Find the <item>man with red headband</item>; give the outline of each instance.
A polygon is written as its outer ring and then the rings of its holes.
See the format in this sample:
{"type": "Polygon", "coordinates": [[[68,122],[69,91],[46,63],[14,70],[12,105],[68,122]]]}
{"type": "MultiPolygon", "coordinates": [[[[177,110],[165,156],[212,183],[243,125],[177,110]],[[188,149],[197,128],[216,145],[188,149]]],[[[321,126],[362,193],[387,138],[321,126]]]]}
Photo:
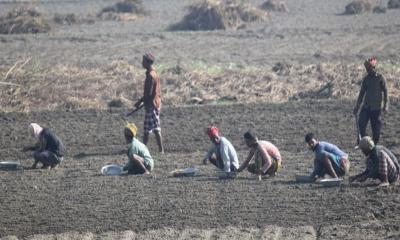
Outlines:
{"type": "Polygon", "coordinates": [[[239,163],[236,151],[232,144],[224,137],[219,135],[219,129],[214,126],[206,128],[206,132],[212,143],[206,155],[203,160],[204,165],[209,161],[218,168],[224,172],[236,172],[239,167],[239,163]]]}
{"type": "Polygon", "coordinates": [[[144,95],[135,105],[136,108],[139,108],[143,102],[145,109],[144,134],[143,139],[143,144],[147,145],[149,138],[149,133],[154,132],[157,142],[159,148],[159,152],[164,152],[163,144],[162,139],[159,113],[160,115],[161,101],[161,94],[160,79],[157,74],[153,65],[155,58],[152,54],[148,53],[144,55],[143,54],[142,65],[146,70],[146,77],[144,87],[144,95]]]}
{"type": "Polygon", "coordinates": [[[382,124],[381,119],[381,111],[388,111],[388,97],[386,81],[382,75],[376,71],[377,58],[373,57],[366,60],[364,64],[367,74],[363,79],[361,89],[358,98],[356,106],[353,112],[355,116],[359,113],[359,117],[358,124],[361,137],[366,136],[366,128],[369,120],[371,124],[373,139],[374,143],[377,144],[379,140],[381,129],[382,124]],[[360,113],[359,111],[361,104],[362,105],[360,113]]]}

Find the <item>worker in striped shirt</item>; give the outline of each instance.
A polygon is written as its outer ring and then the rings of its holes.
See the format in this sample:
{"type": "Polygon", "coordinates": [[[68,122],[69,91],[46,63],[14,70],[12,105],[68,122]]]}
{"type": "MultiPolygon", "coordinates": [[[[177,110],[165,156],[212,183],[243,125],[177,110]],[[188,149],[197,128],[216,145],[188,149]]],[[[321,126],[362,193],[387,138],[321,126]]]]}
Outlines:
{"type": "Polygon", "coordinates": [[[379,145],[375,145],[373,139],[367,135],[360,140],[359,147],[363,153],[367,156],[366,161],[366,170],[360,174],[350,177],[349,180],[351,182],[358,181],[362,182],[369,178],[381,180],[377,187],[382,187],[389,186],[390,183],[396,183],[399,179],[400,167],[396,157],[391,151],[384,147],[379,145]]]}

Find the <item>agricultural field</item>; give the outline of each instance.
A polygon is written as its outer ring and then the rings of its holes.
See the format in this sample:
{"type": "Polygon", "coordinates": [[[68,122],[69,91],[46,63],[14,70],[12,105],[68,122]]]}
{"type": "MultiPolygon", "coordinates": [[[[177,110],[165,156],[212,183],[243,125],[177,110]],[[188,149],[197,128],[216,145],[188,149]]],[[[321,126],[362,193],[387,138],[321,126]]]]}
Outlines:
{"type": "Polygon", "coordinates": [[[389,112],[383,115],[384,124],[380,143],[400,155],[399,124],[400,119],[399,83],[400,73],[400,9],[388,8],[389,1],[370,1],[370,6],[351,7],[357,14],[350,12],[349,0],[284,0],[284,4],[275,10],[260,0],[243,1],[246,7],[215,10],[223,17],[216,30],[196,29],[210,26],[213,21],[192,23],[204,9],[195,0],[145,0],[136,8],[120,13],[117,1],[87,0],[56,0],[16,1],[0,0],[0,161],[18,161],[25,169],[16,171],[0,171],[0,239],[344,239],[400,239],[399,187],[375,188],[373,182],[349,184],[346,176],[340,187],[325,188],[317,184],[300,184],[295,181],[296,174],[306,175],[312,171],[313,156],[304,142],[304,134],[311,131],[322,139],[336,144],[350,154],[351,175],[361,172],[365,165],[362,153],[355,149],[356,129],[352,112],[365,71],[363,65],[365,58],[375,55],[378,59],[378,68],[388,83],[390,102],[389,112]],[[151,176],[102,176],[99,169],[107,163],[124,164],[127,160],[123,132],[126,122],[135,122],[139,128],[139,140],[142,136],[144,112],[140,111],[131,117],[123,116],[143,94],[144,71],[141,66],[142,54],[152,52],[156,57],[155,66],[161,78],[163,107],[160,113],[166,154],[158,154],[154,137],[150,140],[149,148],[155,160],[155,169],[151,176]],[[283,157],[283,168],[276,177],[260,181],[248,173],[242,172],[234,179],[219,179],[217,171],[210,165],[202,165],[202,158],[210,144],[203,128],[215,123],[238,150],[240,162],[247,156],[248,150],[241,137],[248,129],[256,132],[260,139],[271,141],[280,149],[283,157]],[[68,153],[60,167],[53,170],[29,169],[33,162],[32,156],[20,150],[35,141],[28,133],[29,122],[36,122],[55,131],[66,144],[68,153]],[[169,172],[184,167],[195,167],[200,169],[195,177],[173,178],[169,172]],[[16,33],[25,27],[30,32],[16,33]],[[228,15],[238,12],[245,15],[228,15]],[[375,7],[383,9],[379,14],[375,7]]]}

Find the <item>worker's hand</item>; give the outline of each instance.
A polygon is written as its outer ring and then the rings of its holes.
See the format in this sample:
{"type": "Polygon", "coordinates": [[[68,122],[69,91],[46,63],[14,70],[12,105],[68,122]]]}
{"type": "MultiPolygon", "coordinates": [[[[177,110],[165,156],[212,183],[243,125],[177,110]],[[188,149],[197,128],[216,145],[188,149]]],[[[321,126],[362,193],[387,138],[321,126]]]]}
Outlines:
{"type": "Polygon", "coordinates": [[[36,150],[36,146],[32,146],[28,147],[23,147],[22,150],[24,152],[31,151],[35,151],[36,150]]]}
{"type": "Polygon", "coordinates": [[[136,102],[134,106],[137,108],[139,108],[141,104],[141,101],[137,101],[139,102],[136,102]]]}
{"type": "Polygon", "coordinates": [[[378,187],[385,187],[389,186],[389,182],[381,182],[381,183],[376,186],[378,187]]]}
{"type": "Polygon", "coordinates": [[[386,113],[390,110],[389,109],[388,105],[385,105],[383,109],[383,112],[386,113]]]}
{"type": "Polygon", "coordinates": [[[367,180],[368,176],[364,175],[360,177],[359,176],[357,180],[360,182],[365,182],[367,180]]]}
{"type": "Polygon", "coordinates": [[[203,164],[206,165],[208,164],[208,158],[204,158],[203,160],[203,164]]]}
{"type": "Polygon", "coordinates": [[[359,110],[358,107],[355,107],[353,111],[353,115],[357,115],[359,110]]]}
{"type": "Polygon", "coordinates": [[[349,180],[350,183],[355,182],[353,181],[357,180],[357,176],[350,176],[348,180],[349,180]]]}

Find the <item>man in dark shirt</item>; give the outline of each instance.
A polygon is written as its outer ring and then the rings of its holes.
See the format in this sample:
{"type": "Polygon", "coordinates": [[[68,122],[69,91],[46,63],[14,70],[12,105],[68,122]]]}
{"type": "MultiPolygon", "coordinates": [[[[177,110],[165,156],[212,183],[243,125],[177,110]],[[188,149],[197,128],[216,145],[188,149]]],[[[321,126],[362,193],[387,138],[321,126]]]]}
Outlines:
{"type": "Polygon", "coordinates": [[[361,137],[366,136],[366,128],[369,120],[371,121],[371,125],[374,144],[378,144],[382,125],[381,118],[381,110],[388,111],[388,97],[386,81],[382,75],[376,71],[376,65],[377,61],[375,57],[366,60],[364,64],[368,75],[363,78],[361,89],[358,98],[356,106],[353,111],[354,115],[358,114],[361,104],[362,104],[361,110],[359,114],[359,119],[358,124],[361,137]]]}
{"type": "Polygon", "coordinates": [[[33,147],[23,149],[26,150],[35,150],[33,155],[35,161],[31,168],[35,169],[39,161],[43,164],[42,168],[50,168],[48,167],[54,168],[58,166],[63,159],[65,152],[65,147],[62,142],[50,129],[44,128],[35,123],[31,123],[29,126],[31,133],[38,139],[38,143],[33,147]]]}
{"type": "Polygon", "coordinates": [[[361,139],[360,142],[359,147],[366,157],[366,170],[358,175],[350,177],[349,180],[350,182],[357,181],[363,182],[368,178],[376,179],[380,179],[379,187],[387,186],[391,183],[395,183],[399,180],[400,168],[398,161],[396,157],[391,151],[384,147],[379,145],[375,145],[373,141],[370,137],[366,136],[361,139]]]}
{"type": "Polygon", "coordinates": [[[147,145],[149,138],[149,133],[154,131],[159,149],[159,152],[164,152],[163,144],[162,139],[159,113],[160,115],[161,101],[161,94],[160,79],[157,74],[153,66],[155,58],[152,54],[148,53],[144,55],[143,54],[142,65],[146,70],[146,77],[144,87],[144,92],[143,96],[135,105],[136,108],[139,108],[144,103],[145,111],[144,131],[143,144],[147,145]]]}

